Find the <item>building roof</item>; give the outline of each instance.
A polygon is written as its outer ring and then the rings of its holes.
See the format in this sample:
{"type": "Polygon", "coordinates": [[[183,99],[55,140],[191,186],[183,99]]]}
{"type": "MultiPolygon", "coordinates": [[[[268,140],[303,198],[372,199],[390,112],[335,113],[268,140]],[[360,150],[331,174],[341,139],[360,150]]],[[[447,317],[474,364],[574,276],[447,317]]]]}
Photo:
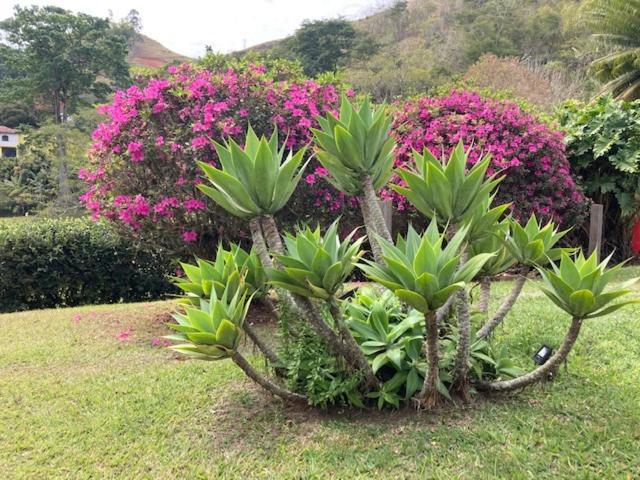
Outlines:
{"type": "Polygon", "coordinates": [[[0,126],[0,133],[7,134],[17,134],[18,132],[17,130],[1,125],[0,126]]]}

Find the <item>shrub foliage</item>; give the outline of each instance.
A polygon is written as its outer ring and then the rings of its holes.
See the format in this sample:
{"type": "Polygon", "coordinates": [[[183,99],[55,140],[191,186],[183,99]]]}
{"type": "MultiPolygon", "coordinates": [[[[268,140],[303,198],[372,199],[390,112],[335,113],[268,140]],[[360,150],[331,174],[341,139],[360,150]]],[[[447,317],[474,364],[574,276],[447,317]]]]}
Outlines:
{"type": "Polygon", "coordinates": [[[0,224],[0,311],[8,311],[99,303],[108,303],[156,298],[172,290],[166,277],[168,266],[161,252],[146,251],[138,248],[128,240],[118,235],[107,225],[80,219],[57,220],[38,220],[0,224]]]}

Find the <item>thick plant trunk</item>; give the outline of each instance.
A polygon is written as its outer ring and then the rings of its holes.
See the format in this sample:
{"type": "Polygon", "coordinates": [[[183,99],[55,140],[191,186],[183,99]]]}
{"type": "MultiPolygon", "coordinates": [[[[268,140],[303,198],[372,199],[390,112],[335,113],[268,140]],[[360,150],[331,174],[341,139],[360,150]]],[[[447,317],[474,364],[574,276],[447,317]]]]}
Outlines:
{"type": "Polygon", "coordinates": [[[480,291],[478,305],[478,310],[480,313],[487,314],[491,291],[491,282],[490,277],[484,276],[480,279],[479,285],[480,291]]]}
{"type": "Polygon", "coordinates": [[[363,180],[363,196],[370,209],[372,219],[376,232],[387,241],[392,242],[392,237],[383,215],[379,200],[373,185],[372,180],[368,175],[363,180]]]}
{"type": "MultiPolygon", "coordinates": [[[[350,368],[359,367],[358,363],[354,361],[353,354],[345,344],[340,336],[325,322],[320,313],[313,303],[307,298],[287,292],[283,292],[293,305],[296,310],[309,322],[316,332],[323,340],[332,354],[343,357],[350,368]]],[[[276,253],[284,253],[284,247],[274,219],[271,215],[263,215],[261,223],[269,248],[276,253]]],[[[366,377],[366,371],[363,372],[366,377]]]]}
{"type": "Polygon", "coordinates": [[[423,346],[427,361],[427,373],[421,391],[416,399],[419,407],[430,409],[435,407],[439,401],[439,394],[437,390],[437,384],[439,376],[438,330],[436,322],[436,312],[425,312],[426,336],[423,346]]]}
{"type": "Polygon", "coordinates": [[[470,340],[471,324],[469,306],[469,296],[465,287],[457,292],[458,302],[457,314],[458,324],[458,340],[454,372],[454,379],[453,388],[460,396],[463,402],[468,402],[470,398],[469,393],[468,366],[470,351],[470,340]]]}
{"type": "Polygon", "coordinates": [[[360,206],[367,235],[372,251],[374,258],[377,263],[383,264],[381,248],[377,240],[376,234],[390,242],[392,241],[390,233],[383,216],[381,208],[370,177],[366,176],[363,181],[363,192],[359,199],[360,206]]]}
{"type": "Polygon", "coordinates": [[[265,241],[260,221],[258,217],[254,217],[249,222],[253,245],[262,264],[263,268],[273,268],[273,263],[268,251],[265,241]]]}
{"type": "Polygon", "coordinates": [[[272,215],[262,215],[261,223],[267,243],[270,249],[275,253],[283,255],[285,252],[283,244],[276,224],[274,219],[272,215]]]}
{"type": "Polygon", "coordinates": [[[457,299],[456,295],[450,295],[446,302],[439,308],[437,309],[436,314],[436,323],[439,327],[441,324],[449,314],[454,304],[457,299]]]}
{"type": "Polygon", "coordinates": [[[360,197],[360,207],[367,236],[375,262],[384,266],[384,262],[382,256],[382,251],[375,236],[377,232],[375,229],[371,215],[370,208],[366,201],[363,197],[360,197]]]}
{"type": "Polygon", "coordinates": [[[551,372],[555,370],[567,357],[578,337],[582,324],[582,319],[574,317],[562,344],[555,354],[544,364],[527,374],[521,376],[514,379],[489,383],[481,383],[477,385],[478,389],[484,391],[500,391],[498,392],[510,391],[526,387],[543,379],[551,372]]]}
{"type": "Polygon", "coordinates": [[[279,359],[276,353],[271,349],[269,345],[264,342],[259,336],[252,326],[247,322],[245,322],[242,327],[245,332],[254,344],[271,363],[277,366],[281,364],[279,359]]]}
{"type": "Polygon", "coordinates": [[[378,387],[380,383],[376,377],[370,364],[351,333],[346,324],[338,305],[334,301],[330,303],[330,310],[350,357],[350,363],[357,365],[365,377],[367,386],[373,388],[378,387]]]}
{"type": "Polygon", "coordinates": [[[246,375],[272,394],[290,402],[301,403],[307,403],[307,398],[304,396],[290,391],[283,388],[262,375],[256,370],[253,367],[242,355],[237,352],[235,352],[231,358],[243,371],[246,375]]]}
{"type": "Polygon", "coordinates": [[[524,265],[511,291],[493,317],[485,323],[481,329],[477,332],[476,337],[479,338],[485,338],[490,335],[495,329],[504,319],[515,303],[523,288],[526,282],[529,268],[524,265]]]}

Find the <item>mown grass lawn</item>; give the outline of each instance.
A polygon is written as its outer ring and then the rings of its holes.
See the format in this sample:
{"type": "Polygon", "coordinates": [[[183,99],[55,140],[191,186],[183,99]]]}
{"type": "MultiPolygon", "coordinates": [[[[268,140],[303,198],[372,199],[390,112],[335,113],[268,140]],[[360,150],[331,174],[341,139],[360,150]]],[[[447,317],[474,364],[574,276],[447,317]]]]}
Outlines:
{"type": "MultiPolygon", "coordinates": [[[[536,478],[640,478],[640,308],[628,308],[607,319],[589,321],[571,355],[567,371],[561,370],[557,381],[507,397],[480,398],[462,410],[448,408],[435,413],[334,411],[326,413],[286,406],[262,393],[230,362],[209,363],[180,360],[155,342],[164,332],[161,315],[171,307],[167,302],[51,310],[0,315],[0,478],[154,478],[368,478],[536,478]]],[[[557,345],[569,321],[529,283],[515,310],[498,333],[499,340],[507,342],[523,367],[532,367],[531,353],[544,341],[557,345]]],[[[640,268],[626,269],[622,276],[640,275],[640,268]]],[[[497,288],[503,293],[511,285],[504,283],[497,288]]]]}

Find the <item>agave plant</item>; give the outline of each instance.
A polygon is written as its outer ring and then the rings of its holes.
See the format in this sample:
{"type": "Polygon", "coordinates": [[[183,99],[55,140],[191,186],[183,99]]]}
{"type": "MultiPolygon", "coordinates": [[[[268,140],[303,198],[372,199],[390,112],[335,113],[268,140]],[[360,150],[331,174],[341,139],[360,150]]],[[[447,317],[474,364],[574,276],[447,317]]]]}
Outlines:
{"type": "MultiPolygon", "coordinates": [[[[386,364],[391,363],[398,369],[402,369],[406,355],[405,344],[410,341],[417,340],[422,343],[422,325],[424,321],[424,315],[413,308],[406,314],[399,314],[393,315],[393,311],[385,310],[386,297],[373,303],[365,316],[363,310],[351,303],[347,308],[349,315],[347,322],[365,355],[372,359],[372,366],[374,373],[386,364]]],[[[392,294],[388,290],[385,294],[392,294]]]]}
{"type": "Polygon", "coordinates": [[[396,143],[389,133],[392,120],[391,115],[386,115],[384,105],[375,110],[372,108],[367,97],[359,108],[352,105],[347,98],[343,96],[338,119],[329,112],[325,118],[317,117],[321,129],[312,129],[315,141],[317,158],[329,173],[328,179],[337,189],[350,195],[359,197],[361,210],[374,257],[380,259],[380,248],[376,240],[375,232],[390,241],[391,235],[383,217],[376,191],[386,184],[392,172],[394,158],[392,153],[396,143]]]}
{"type": "Polygon", "coordinates": [[[504,240],[504,245],[511,257],[521,264],[520,274],[514,283],[513,287],[496,312],[477,332],[477,338],[484,338],[489,336],[504,319],[515,303],[523,288],[527,278],[527,274],[532,267],[544,265],[559,258],[563,252],[570,252],[574,249],[560,248],[555,246],[568,231],[559,231],[552,222],[542,225],[533,214],[524,227],[511,217],[509,221],[510,232],[504,240]]]}
{"type": "Polygon", "coordinates": [[[364,237],[353,240],[355,230],[341,241],[337,232],[339,221],[335,221],[329,228],[323,236],[319,227],[313,230],[309,228],[298,229],[296,235],[286,234],[284,240],[288,253],[273,255],[283,268],[279,270],[273,269],[268,269],[270,283],[301,296],[319,298],[325,300],[330,300],[339,296],[343,283],[353,270],[358,261],[364,253],[360,248],[364,237]]]}
{"type": "Polygon", "coordinates": [[[439,232],[435,219],[421,236],[410,225],[405,239],[399,236],[395,245],[382,240],[384,266],[367,260],[360,267],[370,279],[379,283],[390,289],[402,300],[423,313],[432,312],[443,305],[452,293],[461,288],[477,274],[484,264],[493,254],[485,253],[470,257],[460,269],[461,260],[460,249],[468,232],[466,227],[460,228],[445,246],[445,236],[439,232]]]}
{"type": "Polygon", "coordinates": [[[422,236],[410,226],[406,238],[399,237],[395,245],[380,239],[383,255],[384,266],[367,260],[360,267],[370,279],[383,285],[391,290],[402,300],[424,314],[426,327],[425,338],[428,366],[428,372],[418,399],[423,406],[430,408],[438,402],[438,329],[436,315],[436,310],[443,305],[452,294],[465,287],[465,283],[472,279],[492,255],[486,253],[471,257],[460,267],[462,258],[460,250],[467,234],[467,227],[460,228],[444,247],[445,237],[439,231],[435,218],[422,236]]]}
{"type": "Polygon", "coordinates": [[[563,252],[568,252],[573,249],[559,248],[554,247],[558,242],[569,230],[561,231],[551,222],[543,226],[537,219],[533,213],[523,228],[516,219],[510,219],[510,235],[506,238],[505,245],[513,257],[521,264],[531,267],[544,265],[551,261],[558,260],[563,252]]]}
{"type": "Polygon", "coordinates": [[[436,218],[441,222],[452,224],[457,224],[464,220],[471,210],[488,199],[501,180],[496,174],[486,177],[491,158],[488,154],[466,171],[470,150],[465,151],[462,141],[453,149],[449,158],[441,162],[426,147],[421,154],[415,150],[413,154],[416,166],[415,171],[399,168],[398,173],[405,185],[394,184],[390,187],[408,199],[421,213],[431,219],[436,218]]]}
{"type": "Polygon", "coordinates": [[[246,251],[236,244],[231,244],[228,251],[220,244],[217,250],[215,260],[211,262],[201,259],[196,259],[196,265],[181,262],[181,266],[187,278],[176,278],[175,283],[177,287],[186,292],[187,296],[183,298],[182,303],[190,303],[194,305],[199,305],[199,298],[209,298],[213,290],[219,299],[225,291],[232,295],[241,288],[251,294],[255,293],[259,296],[266,294],[266,275],[254,250],[246,251]]]}
{"type": "Polygon", "coordinates": [[[608,270],[606,269],[611,256],[598,264],[596,251],[586,259],[581,251],[574,259],[564,252],[561,255],[559,266],[551,261],[551,269],[541,267],[537,267],[543,279],[541,290],[552,302],[572,317],[571,325],[560,347],[544,364],[526,375],[510,380],[479,385],[480,389],[502,391],[518,389],[539,381],[551,372],[566,359],[577,339],[584,320],[604,316],[614,312],[627,305],[640,303],[640,298],[634,298],[624,301],[612,302],[633,292],[629,287],[640,279],[635,278],[607,290],[608,285],[623,264],[619,264],[608,270]]]}
{"type": "Polygon", "coordinates": [[[191,357],[206,360],[218,360],[232,357],[236,351],[242,334],[242,328],[250,303],[251,297],[237,290],[231,297],[226,290],[220,298],[213,289],[209,300],[201,300],[199,307],[190,306],[184,307],[184,313],[174,313],[173,318],[178,322],[167,325],[178,333],[164,337],[178,343],[168,348],[191,357]]]}
{"type": "Polygon", "coordinates": [[[544,283],[539,287],[551,301],[574,318],[585,319],[594,318],[610,314],[627,305],[640,303],[640,299],[632,299],[609,305],[612,301],[634,292],[628,287],[637,282],[636,277],[606,292],[604,290],[607,285],[624,264],[619,264],[606,271],[606,267],[611,259],[611,255],[598,264],[596,251],[586,259],[581,251],[573,260],[567,253],[562,253],[559,265],[551,262],[552,269],[538,268],[544,283]]]}
{"type": "Polygon", "coordinates": [[[278,148],[278,133],[276,129],[268,140],[263,136],[259,139],[250,126],[247,132],[244,149],[231,138],[225,145],[213,142],[222,168],[217,168],[203,162],[197,162],[212,186],[201,184],[197,187],[235,217],[250,218],[279,211],[287,202],[294,191],[301,177],[306,164],[301,167],[306,148],[299,150],[295,153],[290,150],[285,157],[285,146],[278,148]]]}
{"type": "Polygon", "coordinates": [[[342,97],[339,119],[329,112],[326,117],[316,117],[321,129],[312,129],[317,148],[318,161],[329,171],[329,181],[339,190],[349,195],[354,196],[361,194],[363,189],[363,181],[366,176],[370,177],[372,185],[376,190],[385,185],[392,172],[393,160],[392,152],[396,144],[389,134],[392,119],[390,115],[386,115],[384,105],[373,111],[367,97],[358,109],[351,104],[347,98],[342,97]]]}

